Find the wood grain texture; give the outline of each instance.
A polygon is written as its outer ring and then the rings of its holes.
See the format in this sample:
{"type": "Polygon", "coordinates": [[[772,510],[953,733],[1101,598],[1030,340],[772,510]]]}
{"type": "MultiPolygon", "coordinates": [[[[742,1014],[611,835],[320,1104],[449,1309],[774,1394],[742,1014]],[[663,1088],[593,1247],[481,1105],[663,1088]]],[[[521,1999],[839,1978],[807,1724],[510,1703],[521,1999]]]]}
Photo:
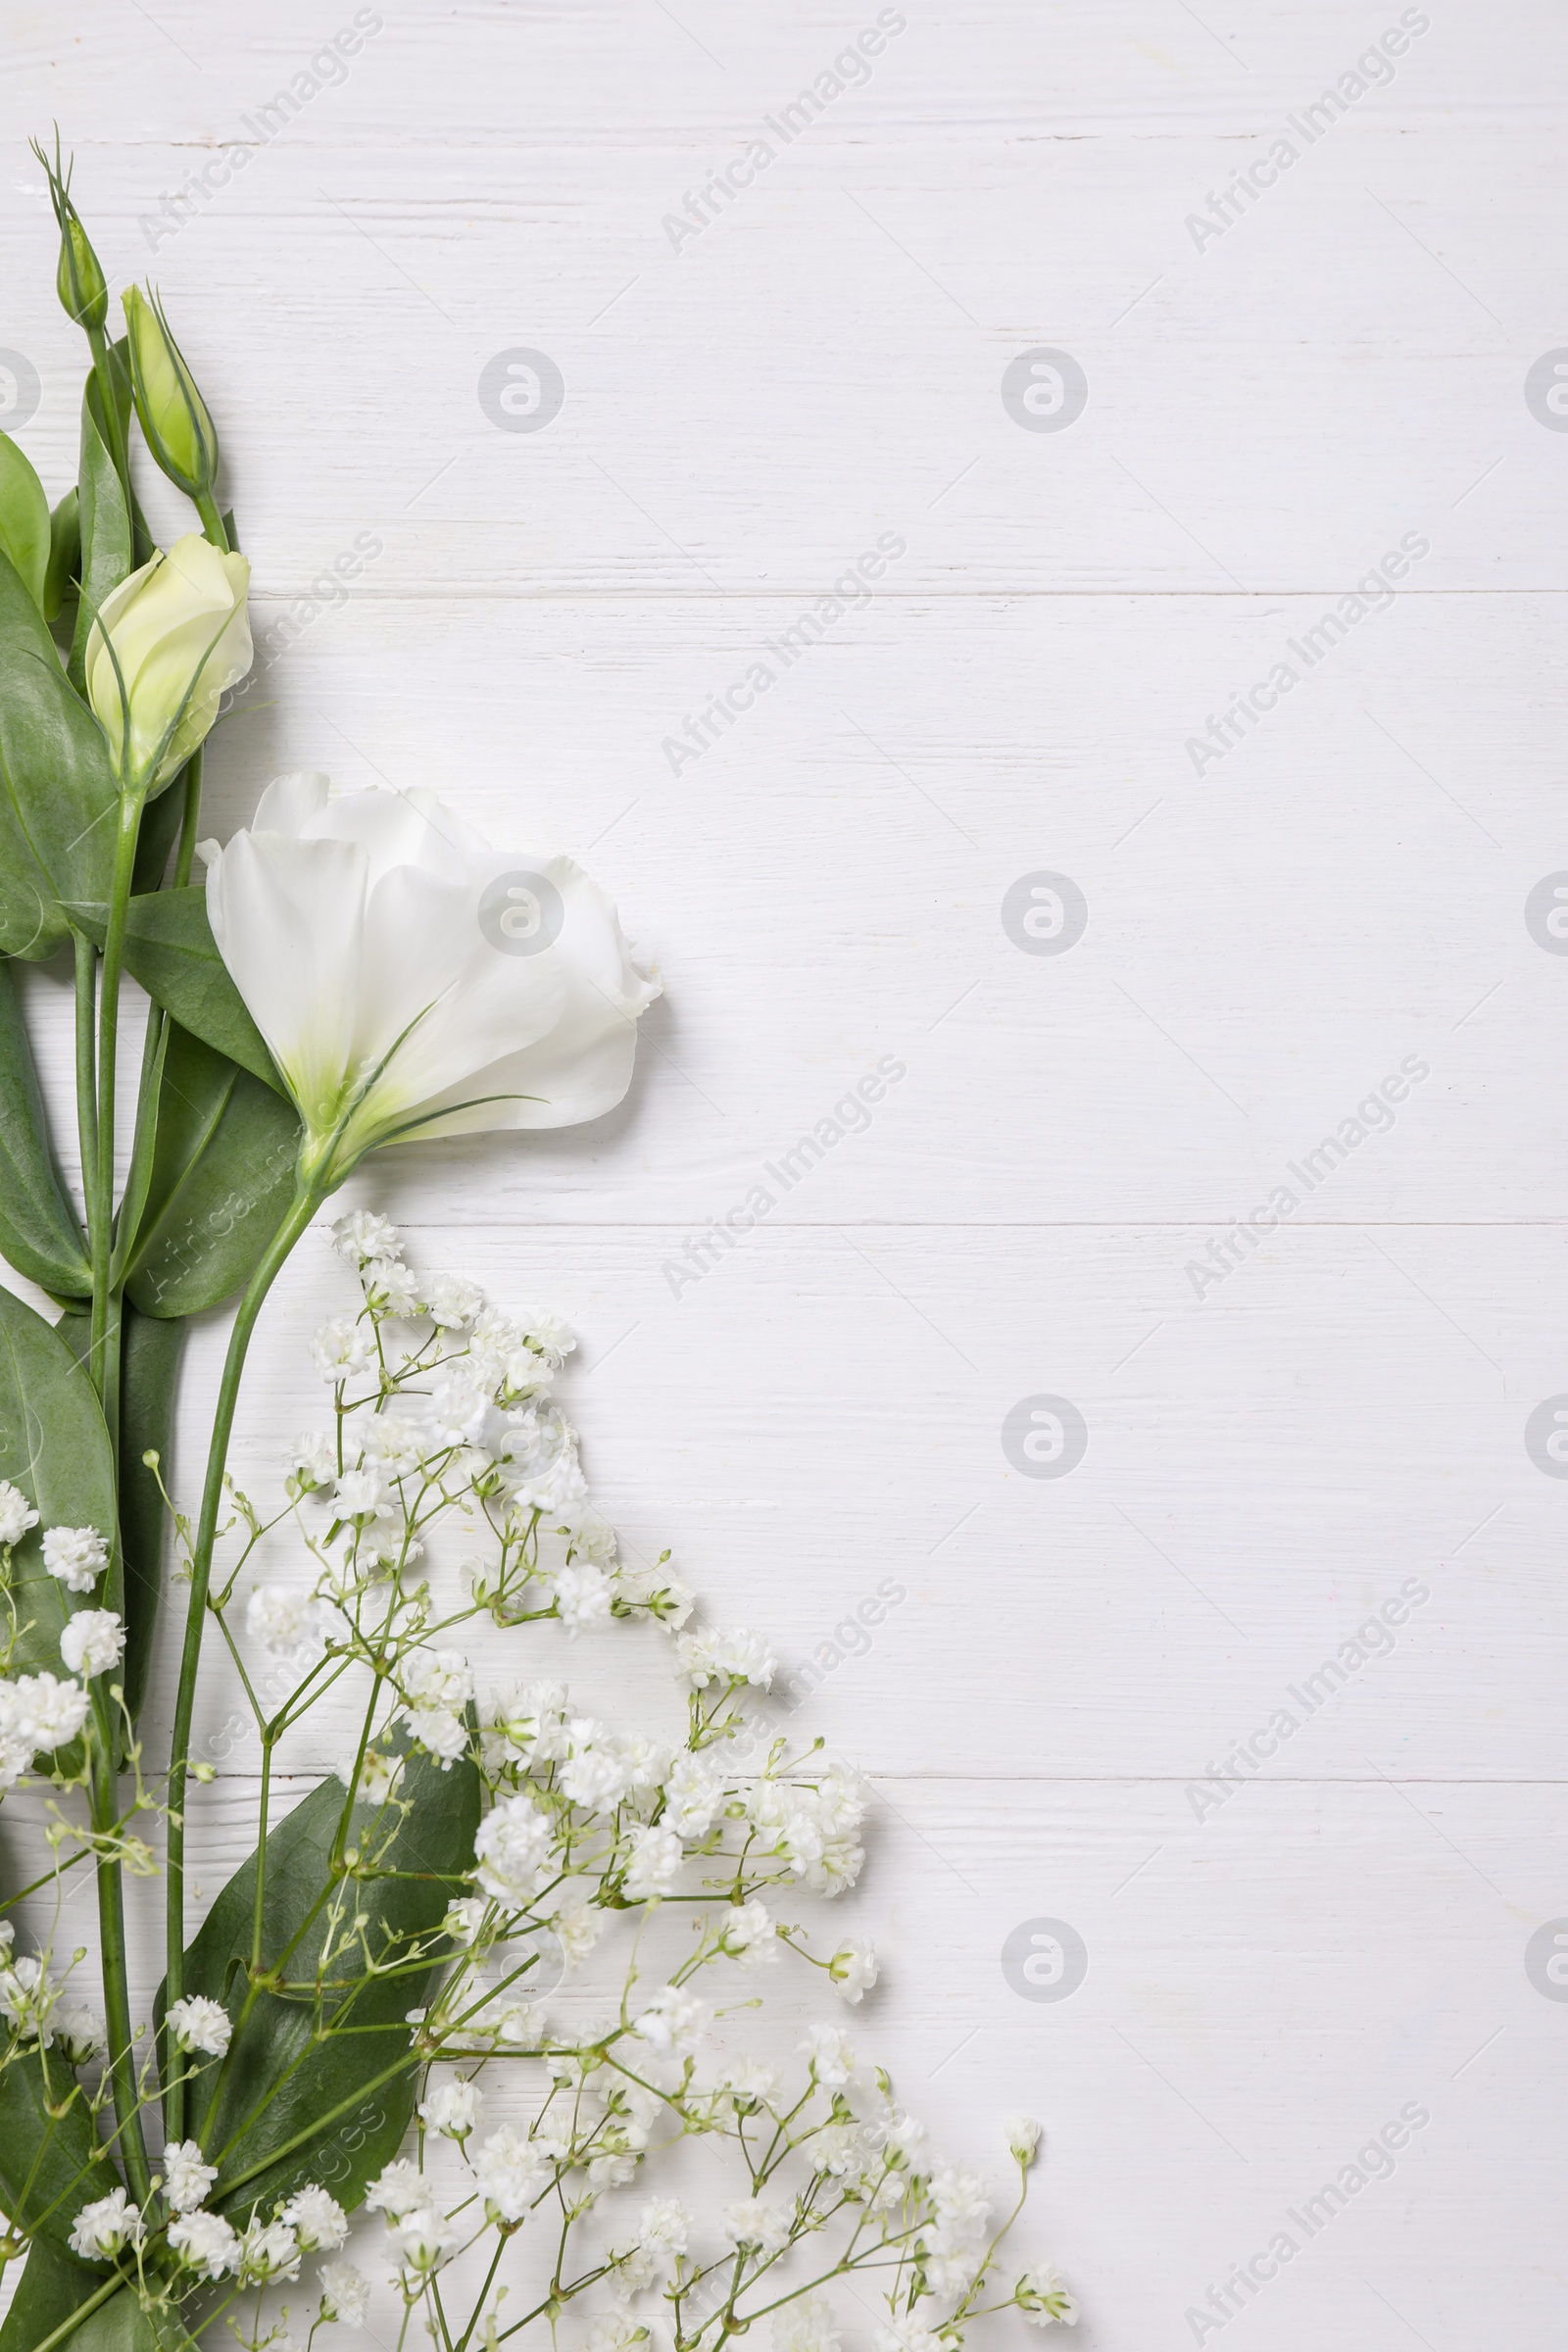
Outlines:
{"type": "MultiPolygon", "coordinates": [[[[1568,1387],[1561,1035],[1568,967],[1526,929],[1528,893],[1568,862],[1562,807],[1565,436],[1526,406],[1526,371],[1562,344],[1564,20],[1543,0],[1444,12],[1217,236],[1189,224],[1402,14],[1306,0],[921,0],[871,67],[692,236],[666,224],[878,12],[653,0],[391,6],[351,66],[273,126],[263,113],[353,10],[5,5],[5,346],[36,368],[40,400],[18,433],[56,494],[73,460],[77,353],[52,296],[47,201],[24,140],[58,115],[115,276],[156,275],[221,422],[267,662],[209,758],[212,829],[226,835],[279,766],[325,765],[342,785],[437,783],[495,840],[583,855],[665,977],[628,1104],[587,1131],[388,1155],[352,1189],[410,1227],[412,1253],[565,1311],[583,1342],[564,1388],[595,1491],[637,1549],[672,1547],[715,1617],[764,1626],[796,1680],[779,1710],[851,1753],[879,1790],[872,1858],[852,1913],[887,1949],[888,1977],[857,2030],[950,2143],[977,2158],[1020,2102],[1048,2120],[1036,2243],[1081,2285],[1089,2352],[1154,2352],[1408,2101],[1431,2114],[1397,2161],[1220,2328],[1228,2344],[1476,2352],[1547,2352],[1561,2333],[1564,2024],[1525,1974],[1528,1938],[1568,1910],[1561,1485],[1525,1453],[1527,1414],[1568,1387]],[[1078,360],[1089,401],[1070,430],[1024,432],[1002,404],[1003,370],[1039,345],[1078,360]],[[1007,1411],[1042,1393],[1080,1407],[1089,1448],[1070,1478],[1023,1478],[1001,1444],[1007,1411]],[[1006,1936],[1042,1917],[1078,1930],[1090,1973],[1060,2005],[1021,1999],[1000,1962],[1006,1936]],[[498,431],[477,392],[485,364],[520,347],[557,363],[565,402],[545,431],[498,431]],[[1089,922],[1070,954],[1023,954],[1003,921],[1008,890],[1041,870],[1077,883],[1089,922]],[[785,635],[884,533],[904,549],[804,653],[785,635]],[[1320,659],[1298,650],[1391,550],[1427,548],[1320,659]],[[694,760],[667,746],[760,661],[775,681],[694,760]],[[1299,674],[1216,760],[1190,746],[1282,661],[1299,674]],[[836,1108],[878,1064],[900,1070],[867,1116],[836,1108]],[[228,156],[228,181],[172,214],[191,173],[228,156]],[[855,1613],[885,1578],[902,1593],[869,1633],[855,1613]],[[1270,1229],[1237,1230],[1283,1186],[1297,1201],[1270,1229]],[[1419,1063],[1389,1117],[1359,1107],[1419,1063]]],[[[236,1474],[264,1494],[303,1423],[304,1340],[347,1281],[315,1235],[287,1272],[260,1336],[236,1474]]],[[[659,1639],[640,1634],[538,1647],[594,1700],[660,1721],[670,1703],[659,1639]]],[[[220,1672],[198,1727],[221,1769],[195,1833],[208,1895],[243,1855],[251,1789],[220,1672]]],[[[223,1326],[196,1331],[183,1373],[175,1477],[193,1492],[223,1326]]],[[[46,1088],[65,1122],[72,1041],[63,975],[26,975],[46,1088]]],[[[303,1786],[334,1758],[345,1724],[322,1717],[287,1760],[303,1786]]],[[[143,1992],[155,1976],[152,1898],[137,1901],[143,1992]]]]}

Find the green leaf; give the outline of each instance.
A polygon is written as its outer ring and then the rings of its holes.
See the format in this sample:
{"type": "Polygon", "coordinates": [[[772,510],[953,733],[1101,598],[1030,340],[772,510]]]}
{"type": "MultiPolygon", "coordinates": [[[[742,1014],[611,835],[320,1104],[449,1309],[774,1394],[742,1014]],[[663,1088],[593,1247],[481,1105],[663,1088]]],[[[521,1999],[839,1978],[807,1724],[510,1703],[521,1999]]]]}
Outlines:
{"type": "Polygon", "coordinates": [[[330,1857],[347,1797],[333,1779],[314,1790],[268,1838],[261,1951],[264,1971],[283,1960],[287,1980],[308,1989],[284,1995],[260,1989],[242,2025],[252,1948],[257,1858],[253,1855],[221,1891],[186,1958],[185,1990],[224,2002],[236,2027],[227,2061],[210,2061],[187,2094],[189,2115],[201,2126],[216,2087],[216,2110],[207,2145],[221,2171],[213,2201],[236,2224],[314,2180],[351,2210],[361,2202],[369,2181],[395,2154],[411,2118],[416,2068],[406,2013],[424,2001],[431,1966],[389,1977],[364,1974],[364,1951],[382,1964],[429,1944],[471,1861],[479,1809],[478,1770],[465,1757],[444,1772],[428,1757],[412,1755],[399,1793],[403,1814],[356,1805],[347,1839],[374,1856],[374,1874],[331,1879],[330,1857]],[[367,1915],[363,1946],[345,1938],[356,1912],[367,1915]],[[317,2038],[333,2021],[359,2031],[317,2038]],[[334,1950],[323,1964],[330,1929],[334,1950]]]}
{"type": "Polygon", "coordinates": [[[138,895],[158,892],[184,818],[183,769],[171,786],[145,807],[139,830],[131,889],[138,895]]]}
{"type": "Polygon", "coordinates": [[[0,2352],[33,2352],[104,2285],[104,2272],[86,2266],[43,2237],[32,2240],[16,2293],[0,2331],[0,2352]]]}
{"type": "MultiPolygon", "coordinates": [[[[67,1616],[81,1606],[99,1606],[91,1592],[73,1593],[42,1567],[42,1533],[53,1525],[91,1526],[109,1538],[115,1529],[115,1489],[110,1441],[96,1394],[67,1340],[12,1294],[0,1291],[0,1476],[21,1488],[39,1514],[39,1524],[15,1547],[10,1597],[20,1631],[11,1671],[60,1671],[59,1639],[67,1616]]],[[[118,1566],[108,1579],[102,1606],[121,1609],[122,1596],[118,1566]]],[[[16,2069],[0,2070],[0,2176],[4,2166],[3,2091],[16,2069]]]]}
{"type": "Polygon", "coordinates": [[[0,2073],[0,2199],[14,2228],[41,2237],[55,2250],[64,2250],[80,2206],[110,2193],[121,2182],[118,2173],[96,2142],[89,2112],[74,2075],[55,2050],[43,2055],[35,2050],[13,2057],[0,2073]]]}
{"type": "Polygon", "coordinates": [[[82,408],[78,487],[81,597],[69,663],[70,681],[80,692],[84,692],[85,660],[88,638],[96,615],[108,596],[132,570],[132,528],[124,492],[99,426],[95,380],[90,377],[82,408]]]}
{"type": "Polygon", "coordinates": [[[16,1270],[52,1294],[70,1296],[90,1294],[91,1278],[83,1238],[59,1177],[49,1144],[46,1120],[26,1033],[9,965],[0,959],[0,1251],[16,1270]]]}
{"type": "Polygon", "coordinates": [[[176,2315],[166,2307],[150,2312],[143,2310],[135,2292],[128,2287],[95,2311],[68,2340],[59,2352],[195,2352],[195,2345],[176,2315]]]}
{"type": "MultiPolygon", "coordinates": [[[[205,892],[200,886],[152,893],[132,898],[127,908],[124,950],[125,967],[152,998],[189,1031],[282,1095],[287,1093],[270,1053],[220,956],[208,920],[205,892]]],[[[107,907],[100,902],[76,904],[70,909],[73,921],[102,947],[107,907]]]]}
{"type": "Polygon", "coordinates": [[[149,1188],[128,1268],[127,1295],[144,1315],[165,1319],[201,1312],[244,1285],[292,1200],[301,1128],[292,1104],[171,1020],[159,1101],[157,1141],[149,1188]]]}
{"type": "Polygon", "coordinates": [[[0,545],[23,579],[41,613],[46,610],[46,587],[51,548],[51,518],[46,495],[31,463],[13,439],[0,431],[0,545]]]}
{"type": "Polygon", "coordinates": [[[51,627],[66,619],[68,602],[72,606],[67,647],[74,630],[80,559],[80,531],[77,488],[74,484],[52,512],[50,548],[42,610],[51,627]]]}
{"type": "Polygon", "coordinates": [[[127,1631],[122,1685],[132,1722],[138,1717],[146,1692],[163,1583],[162,1566],[170,1518],[156,1476],[142,1461],[146,1450],[157,1450],[167,1468],[173,1422],[173,1401],[184,1333],[182,1322],[146,1317],[127,1301],[123,1306],[121,1382],[121,1527],[123,1561],[124,1613],[127,1631]]]}
{"type": "Polygon", "coordinates": [[[105,741],[93,717],[68,683],[48,629],[16,567],[0,553],[0,952],[38,960],[65,944],[68,926],[58,904],[61,899],[102,900],[107,897],[113,863],[119,795],[105,741]]]}

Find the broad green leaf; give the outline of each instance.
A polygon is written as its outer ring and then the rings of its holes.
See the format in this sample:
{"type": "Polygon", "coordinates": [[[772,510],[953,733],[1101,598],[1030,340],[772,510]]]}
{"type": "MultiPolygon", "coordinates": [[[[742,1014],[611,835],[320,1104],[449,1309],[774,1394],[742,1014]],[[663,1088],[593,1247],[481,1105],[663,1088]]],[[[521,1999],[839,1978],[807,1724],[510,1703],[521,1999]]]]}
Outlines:
{"type": "Polygon", "coordinates": [[[172,784],[145,807],[139,830],[132,885],[135,894],[155,893],[159,890],[182,823],[184,809],[183,769],[172,784]]]}
{"type": "Polygon", "coordinates": [[[0,2331],[0,2352],[34,2352],[105,2284],[105,2271],[84,2265],[45,2237],[34,2238],[26,2257],[18,2287],[0,2331]]]}
{"type": "Polygon", "coordinates": [[[58,2352],[195,2352],[194,2343],[175,2313],[164,2307],[152,2312],[144,2311],[135,2292],[127,2287],[94,2312],[58,2352]]]}
{"type": "Polygon", "coordinates": [[[16,567],[0,553],[0,952],[37,960],[54,953],[67,939],[67,924],[58,903],[61,899],[106,899],[113,865],[119,795],[104,738],[89,711],[68,683],[48,629],[16,567]]]}
{"type": "MultiPolygon", "coordinates": [[[[67,1616],[79,1607],[99,1605],[92,1592],[73,1593],[42,1567],[42,1532],[53,1525],[91,1526],[110,1538],[115,1528],[115,1488],[109,1437],[96,1395],[69,1343],[18,1298],[0,1291],[0,1476],[20,1487],[39,1514],[39,1523],[14,1550],[11,1597],[20,1631],[11,1671],[62,1671],[58,1643],[67,1616]]],[[[118,1566],[108,1579],[102,1606],[122,1608],[122,1596],[118,1566]]],[[[15,2069],[0,2073],[0,2118],[5,2086],[15,2069]]],[[[0,2166],[3,2170],[5,2128],[0,2120],[0,2166]]]]}
{"type": "Polygon", "coordinates": [[[56,1170],[28,1041],[9,965],[0,959],[0,1251],[17,1271],[56,1296],[90,1294],[91,1278],[82,1236],[56,1170]]]}
{"type": "Polygon", "coordinates": [[[166,1485],[173,1419],[173,1402],[184,1332],[182,1322],[146,1317],[127,1301],[123,1308],[121,1380],[121,1527],[123,1561],[124,1612],[127,1636],[123,1667],[123,1694],[133,1722],[139,1714],[146,1692],[163,1584],[162,1569],[169,1520],[156,1474],[145,1466],[142,1455],[151,1448],[162,1455],[166,1485]]]}
{"type": "Polygon", "coordinates": [[[171,1020],[159,1102],[157,1142],[149,1190],[129,1266],[127,1294],[144,1315],[165,1319],[201,1312],[242,1286],[274,1234],[292,1198],[301,1129],[293,1107],[261,1082],[171,1020]]]}
{"type": "MultiPolygon", "coordinates": [[[[152,893],[132,898],[127,908],[124,953],[125,967],[152,998],[189,1031],[282,1095],[286,1092],[271,1056],[219,953],[207,915],[205,891],[200,886],[152,893]]],[[[101,947],[105,929],[105,905],[101,902],[73,906],[72,920],[101,947]]]]}
{"type": "Polygon", "coordinates": [[[253,1855],[220,1893],[186,1958],[185,1990],[222,2001],[237,2025],[227,2061],[210,2061],[187,2095],[194,2124],[202,2125],[216,2087],[216,2109],[207,2144],[221,2173],[214,2200],[235,2224],[312,2180],[323,2183],[348,2210],[360,2204],[369,2181],[396,2153],[412,2114],[416,2066],[406,2012],[424,2001],[431,1970],[426,1964],[406,1975],[365,1976],[364,1949],[381,1964],[429,1944],[471,1858],[479,1807],[479,1775],[467,1758],[442,1771],[427,1757],[410,1756],[399,1794],[407,1807],[393,1834],[393,1812],[355,1806],[347,1843],[367,1841],[379,1874],[330,1880],[329,1859],[347,1797],[341,1784],[327,1780],[297,1807],[268,1838],[261,1946],[264,1971],[283,1959],[287,1982],[307,1988],[284,1995],[260,1990],[242,2025],[252,1949],[257,1858],[253,1855]],[[342,1939],[356,1913],[365,1913],[364,1947],[342,1939]],[[332,2022],[361,2031],[317,2038],[332,2022]]]}
{"type": "Polygon", "coordinates": [[[51,547],[51,518],[46,495],[31,463],[13,439],[0,431],[0,545],[23,579],[41,614],[46,611],[46,588],[51,547]]]}
{"type": "Polygon", "coordinates": [[[43,603],[44,616],[52,627],[66,619],[68,602],[71,608],[66,651],[74,631],[80,558],[80,538],[78,493],[74,484],[58,504],[51,514],[51,540],[43,603]]]}
{"type": "Polygon", "coordinates": [[[90,378],[81,416],[78,503],[81,597],[69,663],[70,681],[79,692],[83,691],[87,643],[96,615],[110,594],[132,570],[132,527],[124,491],[99,427],[94,380],[90,378]]]}
{"type": "Polygon", "coordinates": [[[35,2050],[16,2056],[0,2072],[0,2198],[13,2227],[43,2237],[53,2248],[64,2251],[76,2215],[83,2204],[109,2194],[120,2182],[119,2175],[95,2140],[90,2114],[74,2076],[56,2050],[41,2054],[35,2050]]]}

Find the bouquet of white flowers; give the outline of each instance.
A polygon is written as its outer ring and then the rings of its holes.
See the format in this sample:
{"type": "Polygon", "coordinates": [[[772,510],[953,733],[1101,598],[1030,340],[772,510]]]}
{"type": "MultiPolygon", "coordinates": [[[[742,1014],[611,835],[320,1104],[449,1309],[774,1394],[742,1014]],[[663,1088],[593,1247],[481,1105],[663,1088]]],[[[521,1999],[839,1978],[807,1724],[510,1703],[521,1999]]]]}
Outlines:
{"type": "Polygon", "coordinates": [[[332,1409],[296,1446],[274,1506],[239,1492],[226,1468],[250,1337],[278,1269],[348,1175],[377,1146],[467,1131],[567,1126],[611,1108],[630,1083],[637,1018],[654,996],[602,891],[567,858],[493,849],[433,794],[330,794],[322,776],[280,777],[226,848],[199,840],[203,742],[251,659],[247,564],[218,498],[219,436],[159,302],[130,288],[121,339],[58,153],[45,163],[61,233],[59,294],[90,345],[77,483],[53,509],[23,451],[0,441],[0,1253],[55,1305],[54,1321],[0,1290],[0,1788],[51,1785],[37,1869],[0,1896],[0,1913],[87,1868],[96,1892],[102,2023],[72,1983],[86,1954],[24,1949],[0,1918],[0,2265],[20,2262],[0,2352],[175,2352],[221,2340],[256,2351],[349,2338],[369,2317],[455,2352],[488,2352],[580,2304],[592,2352],[621,2352],[651,2337],[709,2352],[769,2315],[779,2352],[836,2352],[835,2281],[875,2286],[885,2352],[938,2352],[987,2309],[1071,2323],[1077,2306],[1046,2265],[997,2282],[999,2241],[1021,2203],[1039,2126],[1016,2118],[1006,2132],[1017,2193],[998,2228],[979,2178],[932,2158],[922,2130],[836,2026],[815,2025],[786,2069],[741,2037],[758,1972],[789,1951],[852,2006],[877,1982],[872,1951],[784,1917],[795,1893],[827,1898],[856,1882],[865,1800],[855,1774],[768,1729],[766,1641],[704,1624],[668,1559],[630,1563],[587,1496],[574,1434],[553,1395],[573,1342],[552,1313],[506,1313],[467,1281],[412,1268],[389,1222],[362,1208],[334,1226],[344,1299],[311,1344],[332,1409]],[[641,1620],[665,1643],[683,1705],[662,1734],[606,1723],[538,1672],[544,1620],[563,1638],[641,1620]],[[54,1161],[10,959],[74,956],[82,1219],[54,1161]],[[165,1461],[183,1323],[238,1293],[198,1510],[186,1517],[165,1488],[165,1461]],[[253,1852],[195,1927],[184,1851],[191,1801],[242,1740],[257,1810],[253,1852]],[[125,1935],[125,1873],[164,1875],[168,1938],[151,2021],[133,2017],[125,1935]],[[168,1554],[186,1612],[168,1755],[146,1754],[140,1733],[168,1554]],[[285,1811],[279,1756],[306,1714],[325,1700],[356,1732],[336,1770],[285,1811]],[[201,524],[165,551],[151,544],[129,465],[134,431],[201,524]],[[131,1133],[117,1136],[116,1078],[125,973],[149,999],[131,1133]],[[205,1645],[230,1661],[244,1704],[203,1751],[194,1742],[205,1645]],[[355,2246],[375,2283],[344,2252],[356,2208],[382,2217],[355,2246]],[[491,1668],[476,1684],[469,1625],[491,1668]]]}

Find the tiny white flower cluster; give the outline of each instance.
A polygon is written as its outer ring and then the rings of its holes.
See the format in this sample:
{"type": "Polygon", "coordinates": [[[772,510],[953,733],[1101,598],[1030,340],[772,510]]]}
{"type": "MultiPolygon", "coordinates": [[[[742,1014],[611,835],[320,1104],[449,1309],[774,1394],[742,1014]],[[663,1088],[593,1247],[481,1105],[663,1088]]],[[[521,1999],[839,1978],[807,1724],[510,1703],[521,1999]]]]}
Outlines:
{"type": "MultiPolygon", "coordinates": [[[[81,1733],[90,1704],[85,1690],[45,1670],[0,1678],[0,1795],[19,1784],[38,1754],[69,1746],[81,1733]]],[[[43,1567],[74,1594],[92,1591],[109,1566],[108,1543],[95,1528],[55,1525],[45,1530],[40,1541],[43,1567]]],[[[68,1672],[89,1680],[119,1664],[125,1635],[119,1615],[107,1610],[85,1609],[69,1615],[58,1645],[68,1672]]],[[[14,1574],[13,1551],[39,1524],[39,1514],[24,1492],[11,1481],[0,1479],[0,1592],[9,1588],[14,1574]]],[[[15,1654],[18,1611],[10,1606],[11,1638],[6,1659],[15,1654]]]]}
{"type": "MultiPolygon", "coordinates": [[[[758,1727],[776,1660],[760,1634],[692,1622],[693,1597],[667,1561],[631,1565],[587,1496],[575,1438],[551,1392],[572,1340],[553,1315],[503,1315],[468,1282],[416,1275],[386,1219],[357,1210],[335,1232],[363,1287],[360,1312],[321,1325],[312,1354],[333,1392],[333,1426],[301,1439],[287,1464],[287,1507],[314,1566],[308,1583],[262,1582],[244,1599],[247,1636],[285,1667],[289,1711],[349,1666],[368,1678],[363,1737],[338,1773],[357,1803],[353,1863],[363,1880],[408,1808],[408,1770],[476,1769],[482,1800],[471,1870],[452,1886],[435,1972],[410,2019],[419,2068],[416,2139],[367,2186],[398,2294],[445,2341],[458,2260],[488,2230],[510,2238],[548,2203],[553,2231],[594,2230],[598,2251],[554,2273],[604,2282],[614,2301],[590,2316],[589,2352],[632,2352],[651,2341],[639,2297],[663,2297],[689,2352],[706,2352],[769,2310],[776,2352],[840,2352],[836,2315],[818,2294],[781,2289],[773,2266],[843,2218],[847,2269],[893,2270],[884,2352],[956,2352],[996,2254],[979,2178],[930,2159],[924,2133],[836,2026],[812,2029],[796,2082],[747,2056],[710,2049],[735,1980],[796,1953],[842,2002],[858,2006],[878,1981],[877,1955],[860,1936],[841,1937],[819,1957],[806,1929],[776,1912],[794,1894],[835,1897],[859,1877],[867,1791],[853,1771],[758,1727]],[[545,1619],[574,1638],[616,1621],[662,1626],[686,1723],[681,1740],[651,1737],[592,1713],[557,1680],[479,1681],[458,1631],[477,1620],[489,1654],[501,1630],[545,1619]],[[618,1919],[675,1903],[692,1930],[679,1960],[647,1982],[652,1936],[638,1941],[611,2015],[566,2029],[539,1998],[612,1939],[618,1919]],[[729,2143],[742,2178],[702,2225],[668,2195],[644,2196],[629,2227],[615,2194],[638,2182],[657,2147],[696,2133],[729,2143]],[[521,2062],[543,2081],[544,2100],[526,2124],[488,2113],[489,2069],[521,2062]],[[466,1602],[437,1599],[436,1533],[460,1537],[466,1602]]],[[[342,2245],[342,2212],[316,2189],[238,2229],[208,2208],[214,2162],[188,2141],[164,2151],[163,2221],[110,2198],[83,2209],[73,2243],[100,2260],[162,2227],[179,2278],[262,2286],[296,2279],[304,2253],[342,2245]]],[[[233,2029],[221,2003],[192,1995],[171,2005],[168,2029],[175,2048],[221,2058],[233,2029]]],[[[340,2262],[323,2268],[314,2328],[365,2323],[370,2286],[340,2262]]],[[[1077,2316],[1054,2272],[1037,2265],[1004,2299],[1039,2325],[1077,2316]]],[[[87,1611],[79,1639],[84,1671],[109,1654],[115,1629],[87,1611]]],[[[216,1607],[229,1608],[252,1545],[272,1527],[235,1496],[250,1542],[216,1607]]],[[[458,2332],[477,2349],[502,2335],[494,2302],[458,2332]]],[[[360,1930],[346,1887],[326,1929],[347,1949],[360,1930]]],[[[1015,2118],[1007,2144],[1026,2170],[1039,2128],[1015,2118]]]]}

